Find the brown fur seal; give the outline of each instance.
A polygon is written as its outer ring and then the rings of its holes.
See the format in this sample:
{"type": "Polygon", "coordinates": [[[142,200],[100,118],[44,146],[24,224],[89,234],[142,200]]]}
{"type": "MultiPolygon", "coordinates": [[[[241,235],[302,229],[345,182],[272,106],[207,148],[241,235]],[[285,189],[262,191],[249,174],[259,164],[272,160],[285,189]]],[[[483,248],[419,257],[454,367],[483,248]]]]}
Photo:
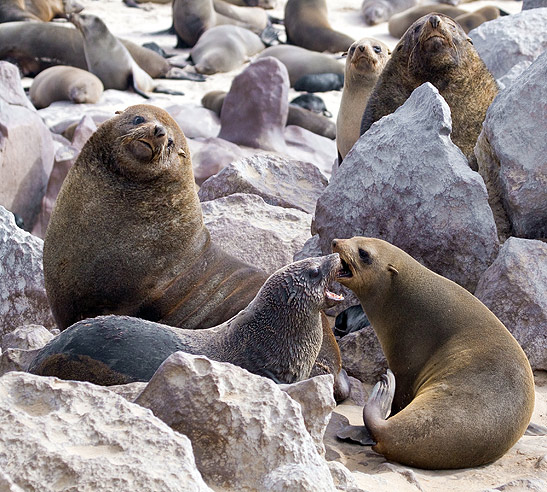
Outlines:
{"type": "Polygon", "coordinates": [[[19,21],[42,21],[47,22],[58,17],[66,17],[67,13],[80,11],[84,8],[73,0],[3,0],[0,3],[0,23],[19,21]]]}
{"type": "Polygon", "coordinates": [[[347,240],[333,239],[333,251],[340,253],[342,267],[337,280],[357,295],[380,342],[391,371],[373,390],[363,412],[365,427],[349,427],[339,433],[339,437],[365,441],[367,428],[375,443],[373,449],[388,459],[410,466],[431,469],[465,468],[487,464],[501,457],[523,434],[531,417],[534,405],[534,381],[530,365],[523,351],[511,334],[487,307],[465,289],[423,266],[399,248],[379,239],[355,237],[347,240]],[[392,416],[385,421],[391,408],[392,416]]]}
{"type": "Polygon", "coordinates": [[[473,150],[488,108],[498,91],[495,80],[474,48],[471,41],[456,22],[445,15],[433,13],[418,19],[407,31],[395,48],[371,95],[363,116],[361,127],[361,134],[367,131],[372,124],[384,116],[393,112],[406,101],[414,89],[426,82],[432,83],[439,91],[451,109],[452,121],[451,139],[462,151],[468,157],[471,167],[476,168],[473,150]]]}
{"type": "Polygon", "coordinates": [[[41,350],[29,368],[31,373],[47,376],[56,376],[62,379],[83,380],[102,385],[122,384],[150,379],[163,360],[176,351],[205,355],[214,360],[236,364],[256,374],[271,378],[278,383],[292,383],[309,377],[322,345],[323,334],[321,311],[343,299],[327,289],[341,267],[337,253],[319,258],[310,258],[287,265],[270,276],[249,305],[235,316],[221,325],[203,330],[186,330],[128,317],[108,316],[84,320],[64,331],[41,350]]]}
{"type": "Polygon", "coordinates": [[[336,140],[340,164],[359,137],[362,116],[371,93],[391,53],[387,45],[373,38],[364,38],[353,43],[347,53],[344,77],[344,84],[341,101],[336,124],[336,140]]]}
{"type": "Polygon", "coordinates": [[[434,12],[441,13],[453,19],[457,16],[468,13],[464,10],[454,6],[442,4],[434,3],[432,4],[418,5],[405,11],[399,13],[391,17],[388,23],[388,30],[391,35],[397,38],[401,38],[412,24],[417,20],[425,15],[434,12]]]}
{"type": "Polygon", "coordinates": [[[327,51],[334,53],[346,51],[354,41],[354,39],[340,32],[333,30],[328,20],[328,16],[326,0],[289,0],[285,6],[284,21],[287,39],[287,42],[310,50],[322,52],[327,51]]]}
{"type": "Polygon", "coordinates": [[[500,9],[494,6],[486,6],[473,12],[469,12],[458,16],[453,19],[460,24],[463,30],[467,33],[474,29],[483,23],[498,18],[500,15],[500,9]]]}
{"type": "Polygon", "coordinates": [[[124,314],[191,329],[215,326],[237,313],[250,302],[267,277],[265,273],[228,255],[213,243],[204,224],[200,205],[195,188],[191,162],[185,137],[174,120],[163,110],[149,105],[136,105],[103,123],[86,143],[64,182],[53,210],[44,243],[44,271],[47,295],[58,326],[62,331],[79,320],[103,314],[124,314]]]}
{"type": "Polygon", "coordinates": [[[415,6],[421,0],[364,0],[361,6],[361,14],[366,24],[371,25],[375,25],[389,20],[394,14],[405,11],[415,6]]]}
{"type": "Polygon", "coordinates": [[[59,65],[48,68],[36,76],[30,88],[29,96],[34,106],[39,109],[49,106],[53,101],[71,101],[75,103],[96,103],[100,98],[103,92],[103,85],[99,78],[87,71],[75,67],[59,65]]]}

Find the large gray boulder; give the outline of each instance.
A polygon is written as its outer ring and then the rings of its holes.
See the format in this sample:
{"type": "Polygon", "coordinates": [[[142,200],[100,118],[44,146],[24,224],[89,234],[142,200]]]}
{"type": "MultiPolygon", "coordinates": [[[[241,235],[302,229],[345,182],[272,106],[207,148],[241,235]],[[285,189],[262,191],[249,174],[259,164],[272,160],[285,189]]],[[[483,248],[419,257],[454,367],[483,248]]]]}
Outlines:
{"type": "Polygon", "coordinates": [[[49,329],[56,327],[47,299],[44,282],[42,262],[43,241],[17,227],[12,213],[0,206],[0,337],[22,325],[31,324],[39,324],[49,329]]]}
{"type": "Polygon", "coordinates": [[[398,246],[429,268],[472,291],[481,275],[495,258],[498,250],[498,240],[492,212],[488,204],[486,188],[480,176],[469,168],[466,157],[450,139],[451,125],[450,109],[433,85],[426,83],[416,89],[405,103],[393,113],[377,122],[360,138],[346,157],[317,203],[313,233],[319,233],[322,253],[330,252],[332,239],[359,236],[379,237],[398,246]]]}
{"type": "Polygon", "coordinates": [[[547,0],[523,0],[522,10],[526,10],[540,8],[547,7],[547,0]]]}
{"type": "Polygon", "coordinates": [[[510,235],[533,239],[547,237],[547,147],[545,139],[547,132],[547,87],[545,83],[547,79],[547,50],[515,81],[513,85],[500,93],[489,108],[475,149],[480,173],[487,186],[490,204],[493,210],[500,236],[503,240],[510,235]]]}
{"type": "Polygon", "coordinates": [[[498,18],[482,24],[470,32],[469,36],[478,52],[495,79],[500,79],[516,65],[524,61],[531,63],[542,53],[547,49],[547,8],[537,8],[498,18]]]}
{"type": "Polygon", "coordinates": [[[216,489],[224,489],[250,491],[294,490],[315,492],[335,490],[327,464],[317,451],[315,443],[306,429],[300,406],[270,380],[250,373],[231,364],[215,362],[203,357],[177,352],[164,361],[143,392],[135,402],[149,409],[175,430],[189,437],[192,442],[198,468],[207,482],[216,489]]]}
{"type": "Polygon", "coordinates": [[[266,57],[253,62],[240,74],[233,79],[230,90],[226,96],[222,109],[221,118],[221,128],[219,137],[240,145],[280,152],[286,151],[284,132],[288,114],[288,102],[289,80],[286,67],[276,59],[270,57],[266,57]]]}
{"type": "Polygon", "coordinates": [[[498,257],[482,276],[477,286],[475,294],[504,324],[511,332],[525,351],[533,369],[547,370],[547,244],[541,241],[522,239],[511,237],[506,241],[501,249],[498,257]]]}
{"type": "Polygon", "coordinates": [[[0,61],[0,204],[15,213],[23,219],[25,228],[30,231],[37,217],[53,164],[54,151],[53,142],[50,132],[24,93],[17,67],[7,62],[0,61]]]}
{"type": "Polygon", "coordinates": [[[212,200],[236,193],[245,193],[258,195],[262,197],[266,203],[281,207],[298,209],[308,213],[313,213],[317,199],[327,185],[327,180],[315,165],[311,163],[291,160],[271,154],[263,154],[250,157],[233,162],[216,175],[210,178],[202,184],[198,194],[201,201],[212,200]]]}
{"type": "Polygon", "coordinates": [[[187,437],[175,432],[148,410],[132,403],[106,389],[95,385],[36,376],[19,372],[12,372],[0,377],[0,463],[6,475],[25,491],[55,492],[60,490],[84,492],[155,491],[210,491],[196,467],[191,444],[187,437]]]}
{"type": "Polygon", "coordinates": [[[270,273],[293,261],[293,255],[300,250],[310,236],[311,215],[296,209],[286,208],[267,204],[259,195],[236,193],[218,199],[201,203],[205,225],[209,230],[214,241],[226,251],[241,260],[254,265],[263,270],[270,273]]]}

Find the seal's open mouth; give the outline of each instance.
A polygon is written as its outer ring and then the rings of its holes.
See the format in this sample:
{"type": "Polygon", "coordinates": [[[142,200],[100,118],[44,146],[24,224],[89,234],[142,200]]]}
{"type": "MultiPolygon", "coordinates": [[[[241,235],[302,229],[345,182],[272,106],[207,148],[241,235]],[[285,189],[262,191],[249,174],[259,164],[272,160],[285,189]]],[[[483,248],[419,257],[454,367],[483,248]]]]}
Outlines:
{"type": "Polygon", "coordinates": [[[327,289],[326,288],[325,295],[328,300],[329,300],[337,302],[340,302],[344,300],[344,297],[341,295],[339,295],[327,289]]]}
{"type": "Polygon", "coordinates": [[[353,277],[353,275],[349,267],[348,263],[341,258],[340,260],[341,262],[341,267],[337,274],[338,279],[339,278],[349,278],[353,277]]]}

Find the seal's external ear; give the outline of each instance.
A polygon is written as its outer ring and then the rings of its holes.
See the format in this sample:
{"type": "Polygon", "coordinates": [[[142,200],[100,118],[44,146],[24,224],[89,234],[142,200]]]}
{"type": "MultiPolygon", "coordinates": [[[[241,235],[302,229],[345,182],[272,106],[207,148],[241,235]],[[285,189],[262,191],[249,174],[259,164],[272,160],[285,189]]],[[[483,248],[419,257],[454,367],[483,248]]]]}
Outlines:
{"type": "Polygon", "coordinates": [[[178,151],[178,154],[183,157],[186,157],[186,153],[185,153],[184,149],[180,148],[178,151]]]}
{"type": "Polygon", "coordinates": [[[123,111],[119,111],[119,110],[114,113],[116,114],[121,114],[122,112],[123,111]]]}
{"type": "Polygon", "coordinates": [[[398,275],[399,273],[397,269],[391,264],[388,264],[387,268],[392,274],[393,275],[398,275]]]}
{"type": "Polygon", "coordinates": [[[392,52],[389,48],[387,54],[390,55],[392,54],[392,52]]]}

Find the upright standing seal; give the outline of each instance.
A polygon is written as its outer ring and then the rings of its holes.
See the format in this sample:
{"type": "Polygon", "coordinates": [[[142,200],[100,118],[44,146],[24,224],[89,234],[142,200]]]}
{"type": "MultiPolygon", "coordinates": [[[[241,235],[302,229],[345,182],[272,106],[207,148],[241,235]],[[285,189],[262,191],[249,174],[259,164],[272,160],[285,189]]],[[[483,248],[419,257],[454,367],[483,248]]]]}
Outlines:
{"type": "Polygon", "coordinates": [[[471,166],[476,169],[476,162],[473,151],[489,106],[498,92],[496,82],[473,46],[471,40],[457,23],[445,15],[433,13],[419,18],[406,32],[395,48],[371,95],[363,116],[361,127],[361,134],[367,131],[372,124],[384,116],[393,112],[406,101],[414,89],[426,82],[432,83],[439,91],[451,109],[452,119],[452,140],[468,158],[471,166]]]}
{"type": "Polygon", "coordinates": [[[336,141],[338,153],[338,164],[340,164],[359,137],[362,116],[372,91],[381,73],[389,58],[391,52],[387,45],[373,38],[363,38],[353,43],[347,53],[344,77],[344,86],[336,124],[336,141]]]}
{"type": "Polygon", "coordinates": [[[333,240],[333,251],[339,252],[342,267],[337,280],[358,296],[384,351],[390,370],[383,380],[375,386],[363,411],[365,427],[348,427],[337,435],[368,444],[376,442],[373,449],[391,460],[407,465],[429,469],[467,468],[490,463],[501,457],[523,435],[530,420],[534,405],[534,382],[531,367],[522,349],[510,333],[489,309],[465,289],[423,266],[399,248],[379,239],[356,237],[346,240],[333,240]],[[369,432],[373,442],[366,441],[369,432]]]}

